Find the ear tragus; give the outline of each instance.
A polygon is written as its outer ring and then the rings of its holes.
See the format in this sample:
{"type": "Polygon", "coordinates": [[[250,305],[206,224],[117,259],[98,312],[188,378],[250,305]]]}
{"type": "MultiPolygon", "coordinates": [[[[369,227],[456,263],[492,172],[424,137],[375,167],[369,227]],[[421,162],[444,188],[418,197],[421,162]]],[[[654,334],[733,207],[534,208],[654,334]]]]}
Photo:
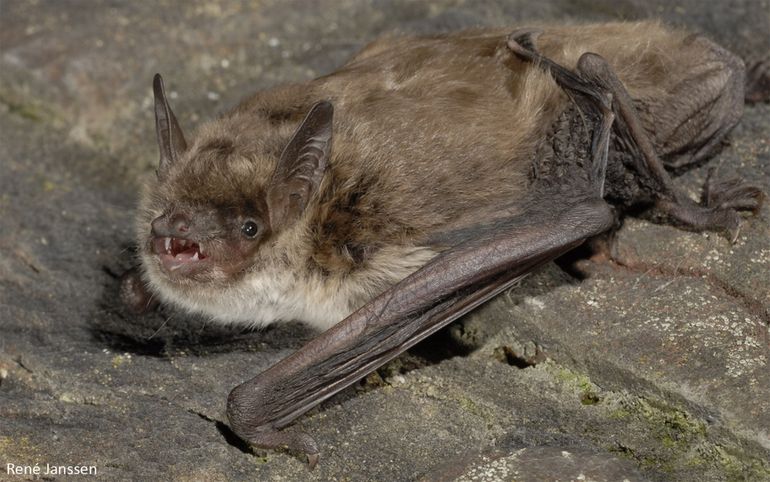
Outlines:
{"type": "Polygon", "coordinates": [[[154,106],[156,122],[156,129],[160,153],[160,159],[157,173],[159,179],[163,179],[169,168],[187,148],[187,145],[183,134],[175,116],[168,103],[165,93],[164,83],[161,75],[156,73],[153,80],[154,101],[154,106]]]}
{"type": "Polygon", "coordinates": [[[328,163],[332,141],[333,107],[329,101],[320,101],[313,106],[285,148],[268,185],[267,198],[271,227],[285,226],[299,218],[313,194],[317,191],[328,163]]]}

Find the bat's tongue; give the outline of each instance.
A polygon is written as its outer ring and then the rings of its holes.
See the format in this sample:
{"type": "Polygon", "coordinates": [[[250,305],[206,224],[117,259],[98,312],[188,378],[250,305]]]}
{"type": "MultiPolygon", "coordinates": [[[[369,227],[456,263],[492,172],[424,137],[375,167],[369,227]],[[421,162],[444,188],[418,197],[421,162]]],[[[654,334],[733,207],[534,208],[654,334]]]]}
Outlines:
{"type": "Polygon", "coordinates": [[[184,251],[178,253],[174,256],[174,260],[182,262],[192,261],[196,261],[200,259],[200,254],[197,248],[192,247],[184,251]]]}

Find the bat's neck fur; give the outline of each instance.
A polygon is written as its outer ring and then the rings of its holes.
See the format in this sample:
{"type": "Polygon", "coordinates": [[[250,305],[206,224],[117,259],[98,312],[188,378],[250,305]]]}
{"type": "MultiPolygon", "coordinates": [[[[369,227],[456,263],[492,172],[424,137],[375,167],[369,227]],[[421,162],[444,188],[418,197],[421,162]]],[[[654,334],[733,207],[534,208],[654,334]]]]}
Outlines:
{"type": "Polygon", "coordinates": [[[183,287],[170,283],[158,272],[157,264],[145,253],[143,261],[152,290],[164,300],[190,312],[202,314],[222,323],[235,323],[258,327],[267,325],[280,320],[301,320],[320,329],[325,329],[348,315],[375,295],[423,265],[436,254],[430,248],[410,246],[385,246],[366,259],[366,268],[346,272],[327,269],[316,261],[317,245],[310,233],[314,223],[311,217],[306,217],[297,226],[278,237],[272,245],[264,249],[255,265],[237,278],[205,285],[194,284],[183,287]]]}

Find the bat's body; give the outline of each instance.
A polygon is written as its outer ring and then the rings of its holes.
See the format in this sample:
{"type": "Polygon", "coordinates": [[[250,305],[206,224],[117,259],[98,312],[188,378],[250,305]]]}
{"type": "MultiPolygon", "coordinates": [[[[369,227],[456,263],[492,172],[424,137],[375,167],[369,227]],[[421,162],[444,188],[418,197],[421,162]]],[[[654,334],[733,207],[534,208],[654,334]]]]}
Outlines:
{"type": "Polygon", "coordinates": [[[693,164],[711,154],[742,114],[744,69],[741,61],[709,41],[651,23],[549,28],[535,39],[531,31],[483,30],[430,38],[395,38],[374,42],[336,72],[312,81],[257,93],[220,119],[204,125],[188,147],[167,103],[159,77],[155,82],[156,112],[161,155],[158,183],[150,186],[137,219],[145,281],[161,300],[224,321],[260,326],[279,320],[302,320],[322,329],[334,326],[297,353],[232,392],[227,413],[237,434],[265,446],[287,445],[315,453],[313,442],[304,435],[276,431],[322,400],[503,289],[532,268],[611,228],[616,218],[606,201],[616,206],[653,205],[690,228],[737,231],[739,218],[734,209],[756,209],[761,201],[759,190],[738,184],[712,184],[702,206],[684,197],[674,186],[663,167],[693,164]]]}

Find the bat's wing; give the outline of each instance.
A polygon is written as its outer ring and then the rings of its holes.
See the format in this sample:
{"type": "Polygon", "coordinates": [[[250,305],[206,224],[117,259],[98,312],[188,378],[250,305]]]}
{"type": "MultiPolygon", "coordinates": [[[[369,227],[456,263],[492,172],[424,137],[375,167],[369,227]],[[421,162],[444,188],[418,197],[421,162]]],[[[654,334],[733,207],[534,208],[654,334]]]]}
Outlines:
{"type": "Polygon", "coordinates": [[[584,240],[610,229],[615,219],[611,208],[602,199],[609,138],[614,116],[610,108],[611,97],[573,73],[560,68],[552,70],[554,77],[576,102],[582,114],[594,127],[584,147],[590,158],[581,175],[559,184],[534,185],[519,214],[495,222],[494,228],[480,232],[437,256],[433,260],[291,355],[257,376],[235,388],[229,395],[227,413],[232,429],[242,438],[262,447],[287,447],[307,453],[312,466],[318,460],[316,443],[308,435],[293,431],[279,431],[305,412],[398,355],[421,340],[509,287],[533,269],[580,245],[584,240]]]}

